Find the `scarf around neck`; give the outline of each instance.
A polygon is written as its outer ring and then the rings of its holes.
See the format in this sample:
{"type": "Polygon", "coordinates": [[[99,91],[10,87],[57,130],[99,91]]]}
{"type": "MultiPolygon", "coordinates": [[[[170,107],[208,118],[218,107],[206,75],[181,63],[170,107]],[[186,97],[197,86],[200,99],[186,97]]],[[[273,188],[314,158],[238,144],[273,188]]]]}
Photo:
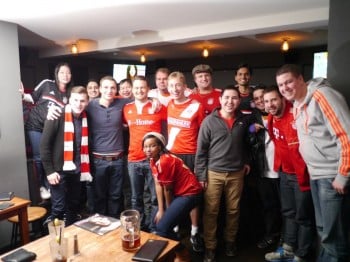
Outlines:
{"type": "MultiPolygon", "coordinates": [[[[73,171],[77,168],[73,161],[74,157],[74,131],[73,116],[71,107],[68,103],[65,107],[64,120],[64,160],[63,171],[73,171]]],[[[80,176],[80,181],[87,181],[92,182],[92,177],[90,173],[89,155],[88,144],[88,128],[86,112],[84,110],[82,113],[82,130],[81,149],[80,153],[81,157],[80,176]]]]}

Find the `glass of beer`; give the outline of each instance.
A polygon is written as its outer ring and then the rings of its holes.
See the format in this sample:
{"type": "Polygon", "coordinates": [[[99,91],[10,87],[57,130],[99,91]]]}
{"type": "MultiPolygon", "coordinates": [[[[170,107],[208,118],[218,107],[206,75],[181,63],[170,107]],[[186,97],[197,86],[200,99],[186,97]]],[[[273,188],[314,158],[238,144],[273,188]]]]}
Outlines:
{"type": "Polygon", "coordinates": [[[120,216],[121,226],[121,234],[122,246],[123,250],[128,251],[134,251],[139,248],[141,244],[140,237],[140,213],[136,210],[135,210],[129,209],[131,210],[126,210],[122,212],[120,216]]]}

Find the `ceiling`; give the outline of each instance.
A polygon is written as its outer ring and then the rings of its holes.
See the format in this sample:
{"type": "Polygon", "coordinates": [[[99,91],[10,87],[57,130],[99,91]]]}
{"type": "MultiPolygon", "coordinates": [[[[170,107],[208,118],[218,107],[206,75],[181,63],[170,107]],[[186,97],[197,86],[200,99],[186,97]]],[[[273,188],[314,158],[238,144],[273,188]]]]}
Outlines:
{"type": "Polygon", "coordinates": [[[204,47],[208,48],[211,55],[234,54],[273,51],[279,49],[283,39],[288,38],[291,48],[297,48],[327,45],[327,37],[329,0],[291,0],[287,1],[273,0],[143,0],[64,0],[57,1],[37,0],[26,1],[20,0],[13,0],[0,7],[0,20],[18,24],[19,42],[20,46],[38,50],[40,57],[49,57],[71,55],[70,50],[71,44],[76,43],[78,47],[80,56],[109,59],[137,60],[143,52],[149,61],[160,59],[189,58],[199,56],[204,47]]]}

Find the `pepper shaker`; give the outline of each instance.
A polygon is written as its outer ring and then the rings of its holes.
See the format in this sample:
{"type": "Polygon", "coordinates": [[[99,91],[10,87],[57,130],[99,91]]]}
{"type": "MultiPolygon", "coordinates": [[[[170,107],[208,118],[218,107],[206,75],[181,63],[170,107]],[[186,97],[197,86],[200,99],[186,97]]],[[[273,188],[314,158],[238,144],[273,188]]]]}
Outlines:
{"type": "Polygon", "coordinates": [[[74,254],[75,255],[79,254],[78,239],[78,237],[76,233],[74,236],[74,252],[73,250],[74,254]]]}

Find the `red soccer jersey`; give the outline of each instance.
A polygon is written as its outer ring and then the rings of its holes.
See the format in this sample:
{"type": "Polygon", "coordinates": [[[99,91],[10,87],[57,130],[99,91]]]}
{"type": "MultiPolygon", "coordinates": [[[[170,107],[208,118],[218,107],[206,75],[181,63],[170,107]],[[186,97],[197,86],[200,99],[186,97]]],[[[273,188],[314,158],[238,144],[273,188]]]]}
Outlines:
{"type": "Polygon", "coordinates": [[[199,194],[202,190],[202,188],[196,177],[184,163],[181,159],[171,154],[162,154],[157,162],[155,162],[151,158],[150,164],[153,176],[161,185],[173,185],[173,192],[175,196],[179,196],[192,195],[199,194]]]}
{"type": "Polygon", "coordinates": [[[199,94],[198,90],[197,93],[192,93],[189,97],[194,100],[196,100],[202,104],[204,108],[205,115],[209,115],[214,109],[220,106],[220,103],[219,98],[221,95],[221,90],[219,89],[212,89],[214,90],[210,93],[206,94],[199,94]]]}
{"type": "Polygon", "coordinates": [[[296,174],[298,179],[299,186],[302,191],[309,190],[309,177],[306,165],[299,152],[299,142],[295,125],[294,120],[292,109],[292,104],[286,101],[286,105],[285,110],[282,117],[278,118],[269,115],[268,120],[268,126],[269,134],[273,141],[275,145],[274,164],[274,171],[280,171],[291,174],[296,174]]]}
{"type": "Polygon", "coordinates": [[[204,117],[205,117],[203,107],[199,102],[190,99],[190,100],[182,104],[175,104],[173,100],[169,102],[167,110],[168,140],[167,149],[173,153],[180,154],[195,154],[197,146],[197,140],[199,129],[204,117]]]}
{"type": "Polygon", "coordinates": [[[138,112],[136,107],[135,102],[129,103],[125,105],[123,110],[124,118],[129,128],[130,138],[129,146],[128,161],[140,161],[146,159],[145,155],[142,148],[142,141],[145,134],[149,132],[153,131],[161,133],[162,121],[166,121],[167,114],[166,109],[163,105],[157,113],[152,113],[152,102],[148,101],[143,107],[141,112],[138,112]]]}

